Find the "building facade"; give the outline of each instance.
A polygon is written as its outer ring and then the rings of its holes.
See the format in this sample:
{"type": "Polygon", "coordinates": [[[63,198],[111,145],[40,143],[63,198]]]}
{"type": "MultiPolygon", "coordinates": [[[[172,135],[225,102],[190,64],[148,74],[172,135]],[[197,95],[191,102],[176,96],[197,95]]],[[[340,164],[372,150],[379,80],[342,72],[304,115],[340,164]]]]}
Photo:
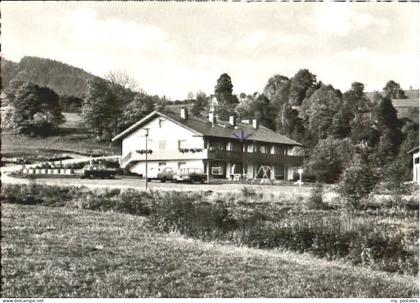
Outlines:
{"type": "Polygon", "coordinates": [[[113,138],[113,141],[121,140],[122,152],[120,163],[121,167],[139,175],[145,176],[146,149],[151,153],[147,154],[148,162],[148,175],[152,175],[166,167],[170,167],[175,171],[184,168],[198,168],[207,174],[208,179],[240,177],[249,179],[267,177],[271,179],[281,179],[288,180],[293,178],[295,172],[302,163],[302,157],[293,154],[296,146],[300,146],[299,143],[259,125],[256,120],[238,122],[234,117],[230,117],[229,121],[217,121],[214,114],[210,112],[208,120],[188,115],[188,111],[184,107],[180,113],[166,112],[153,112],[113,138]]]}
{"type": "Polygon", "coordinates": [[[418,146],[409,151],[410,154],[412,154],[413,168],[413,182],[420,184],[420,168],[419,159],[420,157],[419,148],[418,146]]]}

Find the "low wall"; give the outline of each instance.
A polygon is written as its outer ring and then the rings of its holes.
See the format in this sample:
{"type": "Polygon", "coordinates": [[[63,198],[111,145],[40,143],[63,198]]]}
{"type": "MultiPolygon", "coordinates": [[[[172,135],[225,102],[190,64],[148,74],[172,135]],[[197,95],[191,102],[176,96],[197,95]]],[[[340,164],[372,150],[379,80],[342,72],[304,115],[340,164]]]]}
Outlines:
{"type": "Polygon", "coordinates": [[[75,169],[54,168],[53,169],[39,168],[38,168],[24,168],[20,171],[25,175],[72,175],[75,173],[75,169]]]}

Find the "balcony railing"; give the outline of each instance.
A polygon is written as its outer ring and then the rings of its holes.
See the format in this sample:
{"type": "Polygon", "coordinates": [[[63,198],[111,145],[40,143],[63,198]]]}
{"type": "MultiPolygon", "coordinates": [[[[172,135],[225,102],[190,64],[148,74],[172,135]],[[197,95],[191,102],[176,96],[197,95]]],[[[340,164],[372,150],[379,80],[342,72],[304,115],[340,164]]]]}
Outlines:
{"type": "Polygon", "coordinates": [[[208,159],[215,160],[228,160],[238,162],[246,162],[262,164],[274,164],[279,163],[286,164],[292,166],[297,166],[302,164],[302,156],[295,156],[279,154],[269,154],[257,152],[248,152],[232,151],[216,150],[214,151],[209,151],[208,155],[208,159]]]}
{"type": "Polygon", "coordinates": [[[132,155],[133,152],[131,150],[129,153],[124,156],[120,158],[120,166],[123,167],[124,167],[131,161],[132,155]]]}
{"type": "MultiPolygon", "coordinates": [[[[152,151],[152,153],[148,155],[148,160],[152,161],[167,160],[194,160],[207,159],[208,152],[207,149],[194,149],[194,151],[185,151],[181,152],[180,150],[164,150],[152,151]]],[[[145,161],[146,157],[146,154],[141,154],[135,151],[131,151],[126,155],[121,158],[121,167],[124,167],[131,162],[145,161]]]]}
{"type": "MultiPolygon", "coordinates": [[[[297,166],[302,164],[302,156],[293,156],[278,154],[268,154],[256,152],[251,153],[249,152],[231,151],[207,149],[197,149],[194,151],[182,152],[179,150],[164,150],[154,151],[150,154],[148,154],[148,160],[152,161],[167,160],[195,160],[206,159],[218,161],[247,162],[261,164],[286,164],[292,166],[297,166]]],[[[146,156],[145,154],[141,154],[135,151],[131,151],[126,155],[121,158],[120,163],[122,167],[124,167],[131,162],[145,161],[146,156]]]]}

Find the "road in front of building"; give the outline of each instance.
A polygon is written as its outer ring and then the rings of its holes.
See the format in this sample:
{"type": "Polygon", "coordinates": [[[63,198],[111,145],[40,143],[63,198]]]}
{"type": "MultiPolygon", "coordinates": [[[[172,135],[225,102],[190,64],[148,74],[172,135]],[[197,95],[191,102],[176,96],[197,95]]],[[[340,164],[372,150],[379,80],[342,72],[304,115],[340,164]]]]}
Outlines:
{"type": "MultiPolygon", "coordinates": [[[[34,179],[13,177],[7,174],[12,170],[3,168],[2,167],[1,182],[4,184],[29,184],[33,183],[54,186],[84,186],[90,188],[115,189],[115,188],[126,189],[131,188],[141,190],[145,190],[145,180],[133,177],[118,176],[114,179],[82,179],[75,177],[68,178],[60,177],[38,178],[34,179]]],[[[251,187],[258,192],[292,195],[292,196],[299,195],[308,196],[311,191],[311,187],[304,186],[300,188],[296,185],[268,185],[256,183],[252,184],[227,183],[221,184],[198,184],[180,183],[152,181],[148,183],[149,189],[156,190],[197,191],[230,192],[236,192],[240,191],[245,187],[251,187]]]]}

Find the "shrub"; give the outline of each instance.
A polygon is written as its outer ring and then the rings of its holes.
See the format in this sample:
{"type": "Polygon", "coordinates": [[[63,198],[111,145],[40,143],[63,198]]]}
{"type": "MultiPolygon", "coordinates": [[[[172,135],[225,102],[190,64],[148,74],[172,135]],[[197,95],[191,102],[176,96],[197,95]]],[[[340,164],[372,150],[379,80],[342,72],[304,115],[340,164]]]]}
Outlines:
{"type": "Polygon", "coordinates": [[[316,183],[314,188],[312,189],[311,194],[306,204],[309,209],[320,210],[324,210],[329,208],[327,204],[323,202],[323,184],[321,183],[316,183]]]}
{"type": "Polygon", "coordinates": [[[378,179],[367,161],[363,155],[356,155],[353,160],[353,162],[345,171],[339,185],[338,190],[341,195],[345,200],[349,208],[354,209],[359,209],[364,207],[361,202],[363,198],[369,195],[372,191],[378,179]]]}
{"type": "Polygon", "coordinates": [[[214,240],[220,238],[229,231],[236,228],[237,224],[236,220],[232,218],[231,214],[227,208],[225,202],[210,203],[202,200],[203,196],[197,193],[192,193],[172,192],[170,193],[156,194],[151,213],[151,220],[159,229],[166,232],[175,231],[187,236],[210,240],[214,240]]]}
{"type": "Polygon", "coordinates": [[[2,201],[10,203],[25,204],[38,204],[46,206],[50,206],[59,207],[63,206],[84,209],[104,211],[113,211],[138,215],[146,215],[150,214],[150,208],[152,196],[148,193],[129,190],[123,192],[119,189],[115,189],[102,191],[91,191],[85,188],[50,186],[45,186],[34,184],[27,185],[6,185],[2,187],[2,201]]]}
{"type": "Polygon", "coordinates": [[[406,190],[404,186],[404,182],[406,181],[406,171],[405,164],[406,160],[403,157],[399,156],[384,169],[385,173],[385,179],[387,187],[390,191],[394,198],[396,205],[400,204],[402,200],[401,196],[404,192],[406,190]]]}
{"type": "Polygon", "coordinates": [[[255,197],[257,194],[255,189],[251,187],[245,186],[241,188],[241,193],[243,197],[247,198],[251,197],[255,197]]]}

